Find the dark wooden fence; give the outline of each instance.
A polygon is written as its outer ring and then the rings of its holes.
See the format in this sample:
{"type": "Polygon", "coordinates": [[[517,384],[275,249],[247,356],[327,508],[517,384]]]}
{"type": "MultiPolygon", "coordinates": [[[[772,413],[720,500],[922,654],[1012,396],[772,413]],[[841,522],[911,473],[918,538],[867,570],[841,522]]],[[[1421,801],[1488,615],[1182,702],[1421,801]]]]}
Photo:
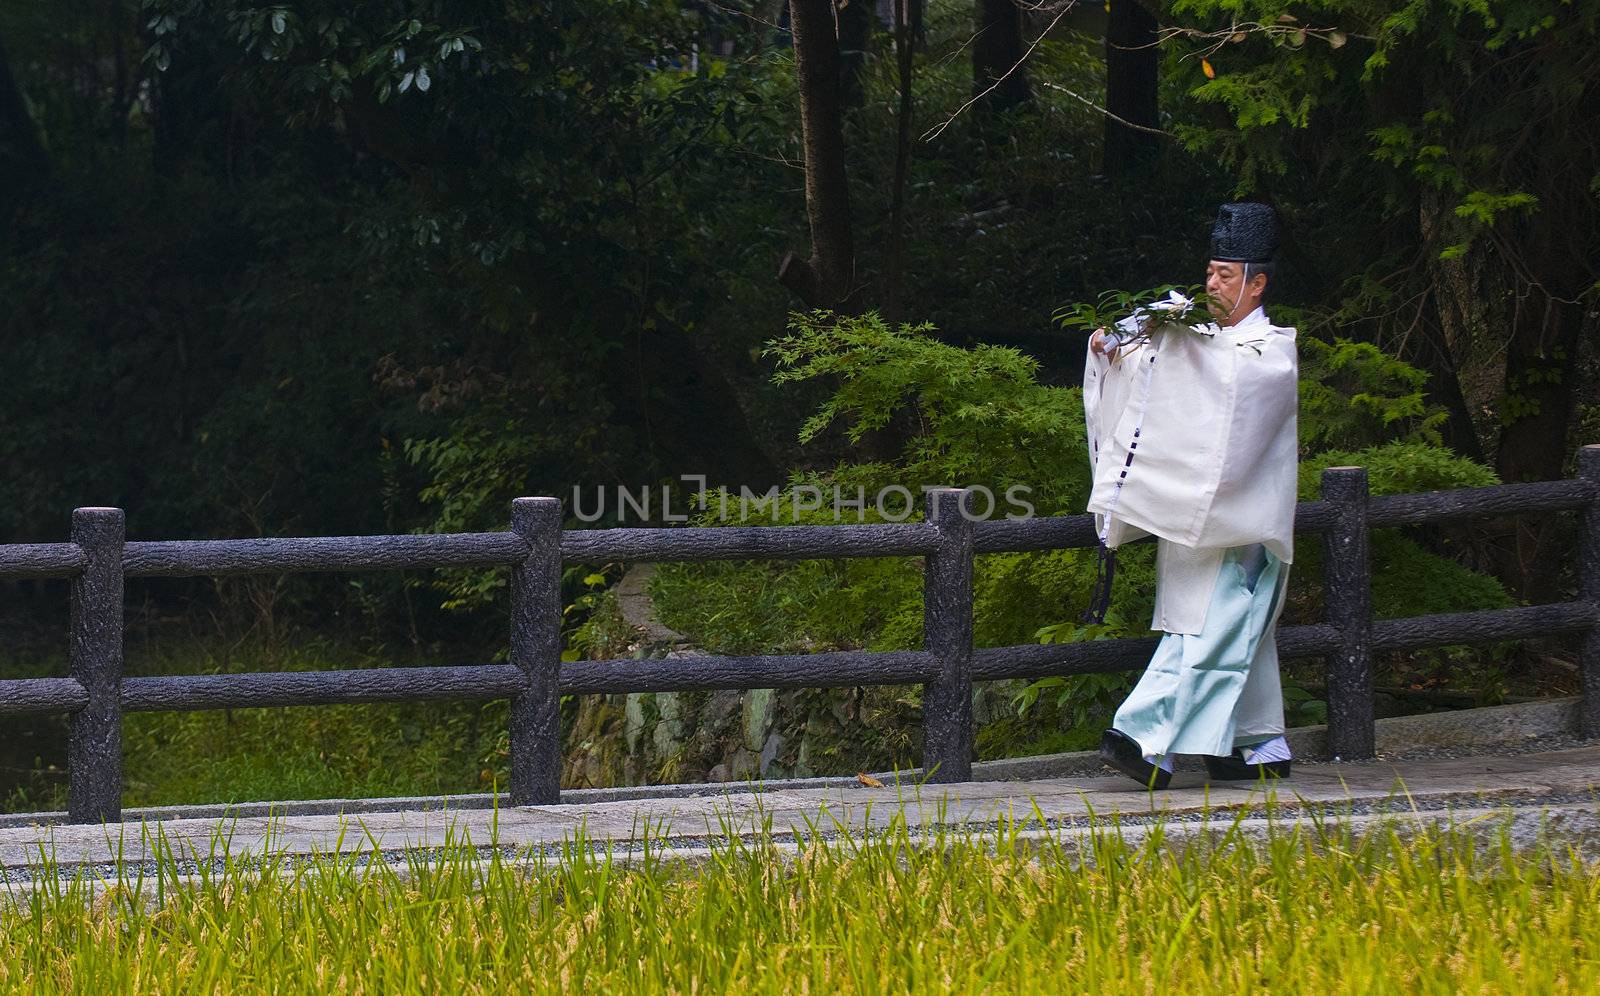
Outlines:
{"type": "MultiPolygon", "coordinates": [[[[951,488],[926,492],[924,521],[914,523],[770,527],[636,528],[562,531],[562,503],[548,496],[515,499],[508,532],[456,534],[125,543],[122,509],[77,508],[68,543],[0,546],[0,579],[71,578],[69,677],[0,680],[0,715],[70,712],[68,819],[80,823],[121,819],[123,712],[510,697],[512,804],[547,804],[559,801],[559,698],[564,694],[922,683],[924,687],[924,768],[937,783],[969,780],[973,738],[971,695],[973,681],[1117,671],[1144,667],[1156,638],[973,648],[973,555],[1092,546],[1096,541],[1089,515],[975,522],[962,512],[966,492],[951,488]],[[432,568],[493,565],[512,566],[509,664],[155,677],[123,677],[123,587],[127,577],[215,576],[278,572],[432,568]],[[561,572],[567,562],[833,558],[899,555],[925,557],[925,646],[921,651],[560,662],[561,572]]],[[[1340,467],[1324,472],[1321,499],[1297,506],[1296,530],[1323,533],[1327,544],[1326,622],[1279,628],[1277,638],[1282,657],[1326,656],[1330,753],[1349,759],[1373,756],[1372,655],[1376,651],[1582,632],[1583,734],[1600,736],[1600,444],[1581,449],[1577,479],[1370,498],[1364,468],[1340,467]],[[1566,603],[1373,621],[1370,602],[1368,528],[1553,511],[1581,511],[1581,597],[1566,603]]]]}

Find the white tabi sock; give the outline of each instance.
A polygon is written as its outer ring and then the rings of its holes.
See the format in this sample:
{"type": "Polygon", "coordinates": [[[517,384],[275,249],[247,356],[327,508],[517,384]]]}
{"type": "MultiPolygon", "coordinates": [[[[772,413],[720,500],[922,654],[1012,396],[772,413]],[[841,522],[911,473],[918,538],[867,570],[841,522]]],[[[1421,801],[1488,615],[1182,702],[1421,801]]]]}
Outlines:
{"type": "Polygon", "coordinates": [[[1280,735],[1263,743],[1248,747],[1241,748],[1241,752],[1246,763],[1259,764],[1281,761],[1287,761],[1291,759],[1291,752],[1285,736],[1280,735]]]}
{"type": "Polygon", "coordinates": [[[1144,759],[1148,762],[1168,772],[1169,774],[1173,772],[1173,754],[1169,754],[1160,757],[1162,758],[1158,761],[1156,755],[1145,755],[1144,759]]]}

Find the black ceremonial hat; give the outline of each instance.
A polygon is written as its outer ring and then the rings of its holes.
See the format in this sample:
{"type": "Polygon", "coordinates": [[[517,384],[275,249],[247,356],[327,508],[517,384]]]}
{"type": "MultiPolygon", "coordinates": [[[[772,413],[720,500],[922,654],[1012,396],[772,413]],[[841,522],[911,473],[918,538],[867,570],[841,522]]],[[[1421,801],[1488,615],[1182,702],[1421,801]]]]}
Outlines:
{"type": "Polygon", "coordinates": [[[1254,202],[1236,202],[1221,205],[1212,233],[1210,259],[1221,261],[1254,262],[1270,262],[1277,248],[1277,236],[1274,210],[1270,205],[1254,202]]]}

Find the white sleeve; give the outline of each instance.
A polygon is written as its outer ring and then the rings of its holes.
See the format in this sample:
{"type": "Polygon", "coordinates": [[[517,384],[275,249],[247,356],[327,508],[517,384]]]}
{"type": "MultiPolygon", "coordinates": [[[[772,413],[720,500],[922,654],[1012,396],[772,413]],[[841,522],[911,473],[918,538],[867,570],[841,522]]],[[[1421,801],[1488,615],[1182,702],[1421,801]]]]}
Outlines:
{"type": "Polygon", "coordinates": [[[1086,346],[1086,358],[1083,381],[1082,396],[1086,433],[1085,437],[1092,476],[1096,464],[1098,441],[1100,437],[1099,406],[1105,376],[1110,367],[1109,361],[1086,346]]]}

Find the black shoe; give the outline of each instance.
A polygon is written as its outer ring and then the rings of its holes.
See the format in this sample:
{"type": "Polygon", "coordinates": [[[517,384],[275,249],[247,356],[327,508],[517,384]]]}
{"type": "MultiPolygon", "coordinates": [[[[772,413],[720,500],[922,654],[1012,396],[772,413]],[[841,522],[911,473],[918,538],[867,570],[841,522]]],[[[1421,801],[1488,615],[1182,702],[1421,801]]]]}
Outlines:
{"type": "Polygon", "coordinates": [[[1164,769],[1145,760],[1141,747],[1135,740],[1115,728],[1104,731],[1099,751],[1102,761],[1111,767],[1131,777],[1149,789],[1164,789],[1170,781],[1171,773],[1164,769]]]}
{"type": "Polygon", "coordinates": [[[1236,747],[1230,756],[1203,756],[1209,779],[1215,781],[1257,781],[1263,779],[1286,778],[1290,776],[1290,760],[1273,761],[1253,764],[1244,761],[1242,749],[1236,747]]]}

